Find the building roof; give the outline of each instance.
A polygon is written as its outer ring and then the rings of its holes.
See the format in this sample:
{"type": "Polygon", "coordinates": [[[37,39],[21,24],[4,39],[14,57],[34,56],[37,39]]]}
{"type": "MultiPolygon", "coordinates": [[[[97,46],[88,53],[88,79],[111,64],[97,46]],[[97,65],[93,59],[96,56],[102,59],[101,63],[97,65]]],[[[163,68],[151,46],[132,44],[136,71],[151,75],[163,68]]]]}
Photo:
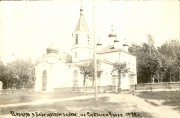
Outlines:
{"type": "Polygon", "coordinates": [[[80,12],[80,17],[78,21],[77,25],[75,29],[75,32],[79,31],[88,32],[89,32],[89,30],[84,18],[83,14],[83,10],[81,7],[80,12]]]}
{"type": "Polygon", "coordinates": [[[112,45],[110,45],[104,48],[98,52],[96,53],[99,54],[104,54],[114,52],[124,52],[130,54],[128,55],[133,55],[129,53],[128,52],[121,48],[114,48],[114,46],[112,45]]]}
{"type": "MultiPolygon", "coordinates": [[[[78,66],[80,64],[86,63],[94,61],[94,59],[93,58],[90,58],[76,62],[69,63],[69,65],[74,66],[78,66]]],[[[114,63],[112,62],[111,62],[105,59],[97,59],[97,61],[111,65],[114,63]]]]}

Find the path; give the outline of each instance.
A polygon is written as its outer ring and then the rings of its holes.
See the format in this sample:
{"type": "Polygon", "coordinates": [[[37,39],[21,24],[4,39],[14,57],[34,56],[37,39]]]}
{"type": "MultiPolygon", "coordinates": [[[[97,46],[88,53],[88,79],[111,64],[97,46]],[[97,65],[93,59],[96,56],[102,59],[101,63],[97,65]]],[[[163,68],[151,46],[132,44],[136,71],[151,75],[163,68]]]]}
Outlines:
{"type": "Polygon", "coordinates": [[[146,112],[150,114],[155,118],[180,118],[180,113],[179,113],[168,106],[155,106],[150,104],[145,101],[145,99],[140,98],[136,96],[129,94],[117,95],[112,94],[109,96],[111,96],[110,98],[110,102],[121,102],[126,103],[127,107],[128,105],[127,109],[132,110],[134,107],[135,106],[142,111],[146,112]]]}
{"type": "MultiPolygon", "coordinates": [[[[180,118],[180,114],[176,111],[167,106],[154,106],[144,101],[144,99],[138,97],[130,94],[100,94],[102,95],[98,95],[98,97],[108,96],[110,98],[109,101],[109,102],[113,102],[122,103],[124,104],[124,109],[131,111],[135,109],[135,110],[146,112],[152,115],[153,117],[154,118],[180,118]]],[[[24,103],[10,104],[4,105],[0,105],[0,109],[3,108],[11,107],[15,107],[29,105],[35,105],[46,104],[50,104],[56,102],[61,102],[73,100],[79,100],[91,98],[95,98],[94,97],[93,95],[89,95],[87,96],[81,96],[68,98],[64,98],[48,99],[39,100],[31,102],[24,103]]]]}

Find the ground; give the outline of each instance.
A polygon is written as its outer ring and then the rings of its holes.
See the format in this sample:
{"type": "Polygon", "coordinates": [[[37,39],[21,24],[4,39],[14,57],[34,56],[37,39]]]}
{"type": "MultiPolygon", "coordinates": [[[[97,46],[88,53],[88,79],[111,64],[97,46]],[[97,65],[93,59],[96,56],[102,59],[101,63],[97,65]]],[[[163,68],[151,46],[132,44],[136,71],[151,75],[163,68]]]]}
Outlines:
{"type": "Polygon", "coordinates": [[[180,91],[159,91],[161,92],[157,91],[153,91],[155,92],[142,92],[139,94],[137,95],[140,97],[144,99],[146,99],[146,101],[152,104],[157,106],[162,105],[170,106],[174,109],[180,112],[180,98],[179,94],[180,96],[180,91]]]}
{"type": "MultiPolygon", "coordinates": [[[[0,117],[9,118],[16,118],[20,116],[23,117],[35,117],[42,118],[42,116],[55,118],[58,117],[68,117],[72,118],[76,117],[89,118],[94,118],[98,117],[102,118],[106,117],[107,118],[112,117],[116,118],[120,117],[127,118],[180,118],[179,109],[173,109],[170,104],[165,104],[167,103],[163,100],[167,97],[164,97],[169,95],[168,100],[170,101],[175,100],[171,98],[179,99],[179,92],[141,92],[139,93],[124,93],[118,94],[110,93],[98,94],[98,99],[99,100],[95,101],[94,94],[81,93],[77,93],[45,94],[32,94],[16,95],[8,94],[10,95],[1,94],[0,99],[0,117]],[[56,116],[50,116],[54,114],[56,116]]],[[[175,101],[178,103],[180,101],[175,101]]]]}

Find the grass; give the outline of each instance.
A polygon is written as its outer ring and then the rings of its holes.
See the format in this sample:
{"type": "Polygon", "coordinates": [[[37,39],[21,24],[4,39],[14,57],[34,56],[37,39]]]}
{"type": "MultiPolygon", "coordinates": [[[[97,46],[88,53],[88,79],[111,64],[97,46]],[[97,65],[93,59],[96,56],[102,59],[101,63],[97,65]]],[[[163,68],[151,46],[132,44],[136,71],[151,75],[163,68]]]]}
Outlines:
{"type": "Polygon", "coordinates": [[[145,99],[151,99],[160,100],[164,100],[163,105],[173,106],[174,108],[175,109],[179,111],[180,113],[180,91],[158,91],[154,92],[141,92],[141,93],[136,96],[138,96],[145,99]]]}
{"type": "MultiPolygon", "coordinates": [[[[126,118],[138,117],[139,118],[151,118],[153,117],[149,114],[135,109],[130,111],[126,109],[126,103],[118,103],[108,102],[109,98],[110,97],[102,97],[98,98],[98,101],[96,101],[92,98],[93,99],[74,100],[65,102],[58,102],[50,104],[34,106],[33,105],[25,106],[13,107],[7,108],[3,108],[0,110],[0,114],[5,115],[10,115],[10,111],[14,111],[14,113],[31,113],[42,115],[41,113],[46,113],[46,115],[49,113],[65,113],[67,115],[71,113],[73,114],[73,113],[77,115],[77,117],[81,117],[83,118],[88,117],[86,118],[91,118],[94,112],[95,113],[101,115],[106,115],[108,114],[109,116],[100,116],[100,118],[104,117],[109,118],[111,113],[111,115],[119,115],[121,118],[121,115],[126,118]]],[[[76,95],[85,95],[81,93],[66,93],[66,95],[63,94],[63,97],[68,97],[76,95]]],[[[44,96],[51,98],[53,96],[43,95],[44,96]]],[[[54,95],[57,97],[61,97],[61,95],[54,95]]],[[[75,117],[71,117],[69,118],[73,118],[75,117]]],[[[118,117],[113,117],[116,118],[118,117]]]]}

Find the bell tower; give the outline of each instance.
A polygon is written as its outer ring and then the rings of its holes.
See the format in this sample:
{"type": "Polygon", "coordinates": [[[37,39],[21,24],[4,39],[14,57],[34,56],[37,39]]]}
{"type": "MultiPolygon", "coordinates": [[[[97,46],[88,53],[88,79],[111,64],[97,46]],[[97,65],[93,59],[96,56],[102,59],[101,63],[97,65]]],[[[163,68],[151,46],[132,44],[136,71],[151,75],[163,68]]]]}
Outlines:
{"type": "Polygon", "coordinates": [[[93,57],[93,40],[91,38],[90,34],[89,29],[85,21],[83,13],[83,9],[81,6],[80,11],[80,16],[76,27],[75,30],[72,35],[72,60],[73,62],[77,62],[81,60],[85,60],[93,57]]]}

